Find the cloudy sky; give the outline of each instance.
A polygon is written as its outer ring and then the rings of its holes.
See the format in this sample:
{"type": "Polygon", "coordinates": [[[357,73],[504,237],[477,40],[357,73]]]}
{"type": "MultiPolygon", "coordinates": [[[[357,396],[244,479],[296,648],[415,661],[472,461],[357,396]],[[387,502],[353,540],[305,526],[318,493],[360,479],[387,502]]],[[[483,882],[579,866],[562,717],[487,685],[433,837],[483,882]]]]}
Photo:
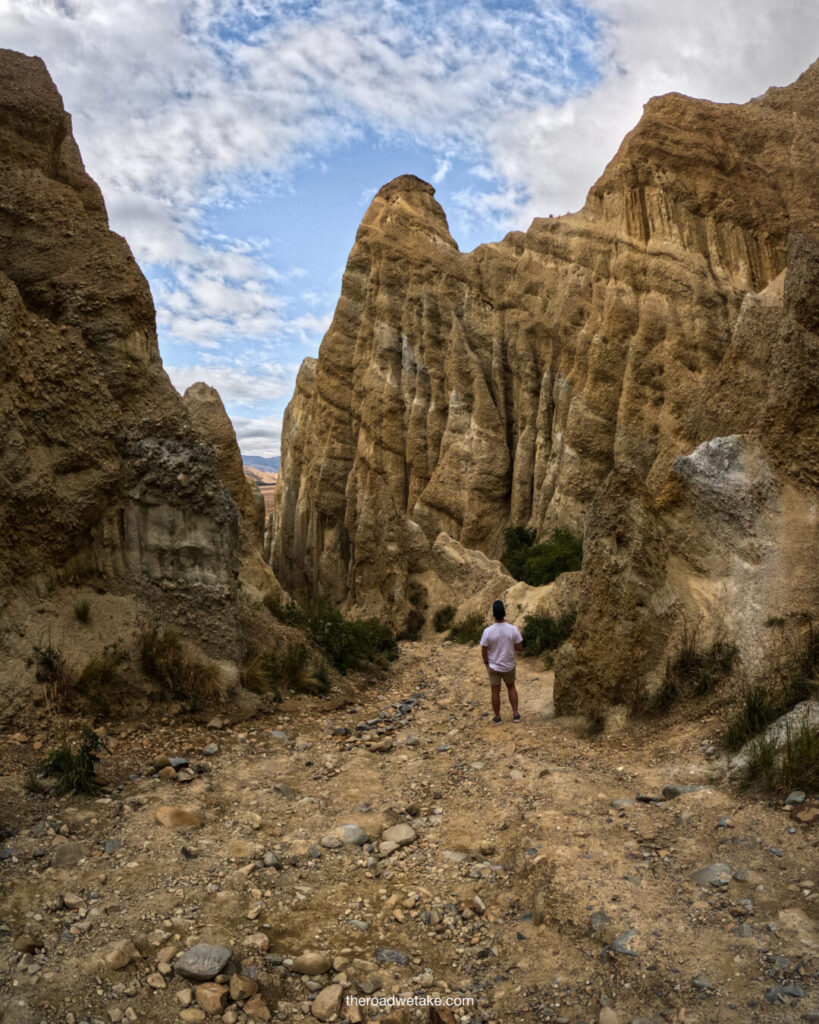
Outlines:
{"type": "Polygon", "coordinates": [[[650,96],[671,90],[735,103],[792,80],[819,55],[819,5],[803,0],[280,0],[0,0],[0,45],[43,57],[69,109],[87,168],[104,190],[112,227],[126,236],[154,291],[164,363],[179,390],[201,378],[219,389],[246,454],[278,454],[282,413],[302,357],[315,354],[337,299],[343,267],[358,223],[376,189],[397,174],[410,172],[434,183],[462,251],[528,225],[532,217],[576,209],[650,96]]]}

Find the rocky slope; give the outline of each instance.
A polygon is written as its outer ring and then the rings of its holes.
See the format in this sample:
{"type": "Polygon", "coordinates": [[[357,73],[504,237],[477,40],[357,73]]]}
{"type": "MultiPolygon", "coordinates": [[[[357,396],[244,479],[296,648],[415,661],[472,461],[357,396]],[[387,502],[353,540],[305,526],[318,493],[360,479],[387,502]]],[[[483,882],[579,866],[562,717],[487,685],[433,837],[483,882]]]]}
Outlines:
{"type": "Polygon", "coordinates": [[[182,714],[154,723],[113,723],[101,768],[107,791],[96,798],[34,798],[22,787],[38,728],[0,750],[3,821],[13,833],[0,843],[0,999],[6,1024],[92,1020],[153,1022],[252,1021],[380,1021],[384,1024],[541,1024],[680,1024],[816,1022],[819,1014],[819,947],[816,830],[819,801],[775,807],[733,792],[708,750],[715,739],[713,714],[692,722],[679,715],[658,734],[653,726],[629,727],[589,742],[580,737],[575,720],[552,718],[549,676],[525,661],[518,672],[523,723],[491,725],[485,672],[476,649],[438,643],[406,644],[384,687],[364,689],[354,704],[298,697],[251,721],[235,721],[233,705],[206,726],[182,714]],[[200,943],[226,947],[217,962],[192,978],[184,952],[200,943]],[[423,1000],[452,1000],[437,1018],[423,1000]],[[165,763],[176,756],[191,763],[176,770],[165,763]]]}
{"type": "Polygon", "coordinates": [[[816,173],[819,63],[795,83],[742,105],[719,105],[674,94],[653,99],[577,214],[534,221],[530,228],[467,254],[459,252],[431,186],[407,176],[382,187],[364,217],[348,261],[339,302],[317,361],[306,360],[286,415],[271,565],[287,587],[329,593],[339,602],[401,621],[409,606],[412,582],[425,586],[431,602],[467,596],[441,581],[436,539],[498,557],[505,525],[529,523],[542,535],[558,525],[586,532],[589,576],[582,584],[579,635],[601,634],[597,652],[586,647],[559,675],[558,692],[566,708],[581,697],[579,678],[604,678],[609,670],[606,631],[621,633],[620,661],[627,666],[638,647],[646,671],[656,666],[660,646],[626,621],[678,621],[683,613],[726,616],[746,646],[765,616],[818,606],[806,568],[816,557],[816,289],[819,177],[816,173]],[[619,609],[603,573],[635,591],[619,609]],[[753,623],[741,606],[749,581],[754,593],[753,623]],[[634,542],[645,547],[645,568],[632,569],[634,542]],[[623,525],[607,507],[620,487],[623,525]]]}
{"type": "Polygon", "coordinates": [[[244,526],[240,553],[240,509],[257,523],[259,515],[245,489],[238,449],[226,416],[213,438],[192,399],[185,406],[166,375],[158,353],[154,309],[149,289],[124,239],[109,230],[103,197],[84,169],[62,101],[42,61],[5,50],[0,51],[0,298],[0,407],[4,433],[0,450],[0,641],[4,653],[0,689],[6,699],[21,694],[22,664],[34,644],[69,642],[77,627],[71,610],[78,593],[95,604],[91,617],[104,629],[93,643],[112,643],[146,611],[176,622],[229,653],[233,642],[236,584],[240,554],[247,560],[250,542],[244,526]]]}

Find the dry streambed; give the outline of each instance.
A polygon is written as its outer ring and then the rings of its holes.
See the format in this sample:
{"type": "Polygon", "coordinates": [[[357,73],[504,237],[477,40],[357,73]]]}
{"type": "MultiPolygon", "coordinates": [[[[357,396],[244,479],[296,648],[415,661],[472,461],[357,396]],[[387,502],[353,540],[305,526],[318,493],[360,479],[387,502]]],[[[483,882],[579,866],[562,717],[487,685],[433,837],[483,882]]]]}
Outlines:
{"type": "Polygon", "coordinates": [[[309,698],[290,701],[274,715],[231,725],[230,708],[206,726],[178,716],[152,727],[111,728],[115,749],[102,768],[118,780],[100,798],[40,799],[23,790],[26,740],[8,746],[2,793],[9,829],[0,854],[2,1019],[9,1022],[225,1021],[306,1020],[621,1022],[819,1021],[819,864],[816,829],[782,809],[740,798],[720,781],[719,760],[708,757],[711,722],[686,723],[652,738],[651,729],[621,729],[592,742],[582,738],[576,723],[551,719],[550,676],[522,663],[522,724],[490,725],[486,682],[475,650],[443,644],[406,644],[387,684],[340,709],[309,698]]]}

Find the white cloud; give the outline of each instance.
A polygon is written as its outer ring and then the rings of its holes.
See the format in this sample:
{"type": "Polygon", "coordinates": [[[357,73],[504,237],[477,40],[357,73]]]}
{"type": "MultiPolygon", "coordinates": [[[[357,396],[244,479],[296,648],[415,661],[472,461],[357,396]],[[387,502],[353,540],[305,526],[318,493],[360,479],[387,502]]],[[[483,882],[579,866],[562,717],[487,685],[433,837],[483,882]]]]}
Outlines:
{"type": "Polygon", "coordinates": [[[258,455],[268,457],[280,453],[282,423],[281,418],[274,416],[262,416],[257,418],[233,417],[232,421],[235,429],[239,446],[244,455],[258,455]]]}
{"type": "Polygon", "coordinates": [[[289,397],[292,393],[298,368],[295,364],[261,363],[253,368],[202,363],[194,365],[170,366],[166,369],[175,387],[181,393],[195,382],[203,381],[218,391],[225,405],[245,407],[263,406],[278,399],[289,397]]]}

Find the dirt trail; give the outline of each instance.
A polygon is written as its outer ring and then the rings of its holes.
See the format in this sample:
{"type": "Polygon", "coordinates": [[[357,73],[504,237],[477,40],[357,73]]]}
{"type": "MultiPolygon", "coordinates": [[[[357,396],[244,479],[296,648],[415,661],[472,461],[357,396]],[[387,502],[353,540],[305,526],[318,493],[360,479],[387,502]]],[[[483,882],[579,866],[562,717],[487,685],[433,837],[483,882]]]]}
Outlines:
{"type": "Polygon", "coordinates": [[[706,756],[716,722],[705,720],[621,727],[589,741],[578,722],[552,718],[551,676],[526,659],[519,666],[522,723],[491,724],[488,686],[477,649],[436,642],[406,644],[384,683],[361,692],[355,705],[298,697],[253,720],[211,729],[179,714],[152,726],[111,727],[115,748],[102,770],[123,780],[100,798],[41,799],[24,792],[21,768],[0,777],[0,793],[13,834],[1,859],[0,1019],[8,1022],[264,1020],[358,1019],[404,1021],[433,1019],[427,1006],[380,1007],[348,1001],[389,997],[457,999],[453,1021],[661,1022],[819,1021],[818,833],[795,825],[783,809],[740,798],[723,782],[721,765],[706,756]],[[192,985],[171,968],[176,956],[198,941],[227,945],[234,953],[216,987],[237,967],[260,986],[260,994],[242,1001],[217,993],[218,1013],[206,1017],[192,985]],[[184,806],[201,815],[202,827],[164,828],[154,818],[161,805],[184,806]],[[156,778],[150,770],[158,754],[189,759],[175,779],[156,778]],[[306,950],[327,954],[320,974],[299,974],[291,959],[306,950]],[[712,864],[729,865],[712,885],[691,880],[691,873],[712,864]],[[113,969],[112,942],[133,941],[126,966],[113,969]],[[673,784],[706,786],[660,801],[661,787],[673,784]],[[384,845],[382,832],[394,825],[408,826],[397,843],[384,845]]]}

